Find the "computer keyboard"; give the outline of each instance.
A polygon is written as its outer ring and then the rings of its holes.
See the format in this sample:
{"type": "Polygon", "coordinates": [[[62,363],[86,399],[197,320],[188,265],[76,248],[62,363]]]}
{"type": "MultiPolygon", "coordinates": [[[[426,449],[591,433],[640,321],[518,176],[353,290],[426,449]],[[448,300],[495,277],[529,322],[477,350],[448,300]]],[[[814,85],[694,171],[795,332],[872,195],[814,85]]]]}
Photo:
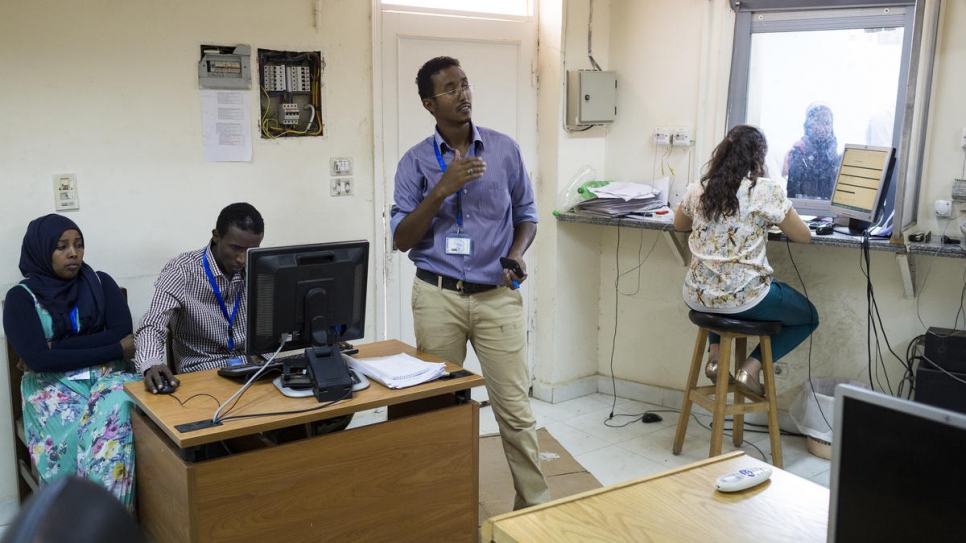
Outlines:
{"type": "MultiPolygon", "coordinates": [[[[294,364],[297,368],[306,366],[304,352],[300,352],[293,354],[274,358],[271,363],[263,364],[250,362],[238,365],[223,367],[218,370],[218,375],[225,377],[240,379],[248,379],[263,367],[268,366],[266,370],[258,378],[276,377],[276,373],[282,373],[285,362],[302,362],[294,364]]],[[[350,355],[355,354],[359,351],[350,344],[346,342],[341,342],[340,347],[341,353],[345,355],[350,355]]]]}
{"type": "Polygon", "coordinates": [[[248,363],[220,368],[218,371],[218,375],[231,378],[241,378],[248,379],[262,368],[266,366],[268,367],[260,376],[259,378],[274,377],[276,372],[281,372],[283,368],[283,359],[278,358],[267,364],[248,363]]]}

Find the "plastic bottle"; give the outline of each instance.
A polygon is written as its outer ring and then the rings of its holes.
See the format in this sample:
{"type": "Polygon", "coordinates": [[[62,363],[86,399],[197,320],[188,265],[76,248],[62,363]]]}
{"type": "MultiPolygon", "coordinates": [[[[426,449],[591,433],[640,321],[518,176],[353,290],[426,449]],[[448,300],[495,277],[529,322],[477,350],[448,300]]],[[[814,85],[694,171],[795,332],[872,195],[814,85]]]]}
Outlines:
{"type": "Polygon", "coordinates": [[[583,190],[585,183],[591,182],[596,176],[596,170],[587,165],[580,167],[572,178],[569,186],[558,194],[557,205],[554,212],[555,216],[560,213],[569,211],[579,202],[592,196],[589,192],[583,190]]]}

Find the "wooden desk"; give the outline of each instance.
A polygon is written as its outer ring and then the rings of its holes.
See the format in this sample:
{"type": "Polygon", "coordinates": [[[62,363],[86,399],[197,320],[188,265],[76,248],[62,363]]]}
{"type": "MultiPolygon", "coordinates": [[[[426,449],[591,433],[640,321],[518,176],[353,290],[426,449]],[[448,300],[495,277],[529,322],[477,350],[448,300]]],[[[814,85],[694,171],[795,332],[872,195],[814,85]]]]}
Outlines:
{"type": "MultiPolygon", "coordinates": [[[[214,370],[180,375],[181,384],[174,396],[149,394],[140,381],[124,387],[141,411],[132,417],[136,452],[137,507],[142,529],[151,541],[189,542],[356,541],[434,541],[439,540],[478,541],[479,404],[469,399],[469,388],[483,385],[483,378],[475,375],[448,381],[437,381],[401,390],[390,390],[375,382],[350,400],[316,411],[227,421],[216,427],[183,434],[173,429],[179,424],[211,418],[217,407],[239,388],[237,382],[218,376],[214,370]],[[388,407],[389,421],[276,445],[265,443],[253,450],[210,460],[195,460],[197,447],[232,438],[253,439],[261,433],[379,407],[388,407]],[[173,396],[186,402],[183,407],[173,396]]],[[[313,398],[286,398],[267,379],[254,384],[243,396],[231,415],[302,410],[321,405],[313,398]]],[[[432,362],[437,359],[395,340],[359,346],[359,357],[382,356],[404,352],[432,362]]],[[[448,371],[459,369],[448,363],[448,371]]]]}
{"type": "Polygon", "coordinates": [[[646,542],[714,542],[757,541],[822,542],[826,540],[829,491],[823,487],[777,468],[769,481],[751,489],[731,494],[718,493],[713,486],[718,476],[747,467],[767,465],[737,451],[654,475],[565,498],[532,508],[491,518],[485,521],[482,528],[482,541],[487,543],[646,542]]]}

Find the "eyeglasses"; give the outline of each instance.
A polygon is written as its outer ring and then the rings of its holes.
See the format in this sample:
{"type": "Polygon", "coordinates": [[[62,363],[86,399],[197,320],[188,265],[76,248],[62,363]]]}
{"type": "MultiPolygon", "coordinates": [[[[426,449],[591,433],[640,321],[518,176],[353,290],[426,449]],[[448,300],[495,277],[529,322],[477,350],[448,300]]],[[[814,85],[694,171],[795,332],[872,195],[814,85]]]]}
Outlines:
{"type": "Polygon", "coordinates": [[[451,97],[456,97],[458,93],[462,93],[465,96],[472,93],[473,89],[473,85],[463,83],[460,87],[448,90],[428,98],[436,98],[440,96],[447,95],[451,97]]]}

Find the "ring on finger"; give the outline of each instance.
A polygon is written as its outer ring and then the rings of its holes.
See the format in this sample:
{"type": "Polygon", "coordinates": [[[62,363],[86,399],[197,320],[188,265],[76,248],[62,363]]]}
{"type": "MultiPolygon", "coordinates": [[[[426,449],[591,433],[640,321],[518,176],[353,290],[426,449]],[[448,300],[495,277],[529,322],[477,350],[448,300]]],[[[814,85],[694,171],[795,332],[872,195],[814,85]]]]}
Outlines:
{"type": "Polygon", "coordinates": [[[468,174],[471,175],[473,175],[474,171],[473,167],[468,169],[468,174]]]}

